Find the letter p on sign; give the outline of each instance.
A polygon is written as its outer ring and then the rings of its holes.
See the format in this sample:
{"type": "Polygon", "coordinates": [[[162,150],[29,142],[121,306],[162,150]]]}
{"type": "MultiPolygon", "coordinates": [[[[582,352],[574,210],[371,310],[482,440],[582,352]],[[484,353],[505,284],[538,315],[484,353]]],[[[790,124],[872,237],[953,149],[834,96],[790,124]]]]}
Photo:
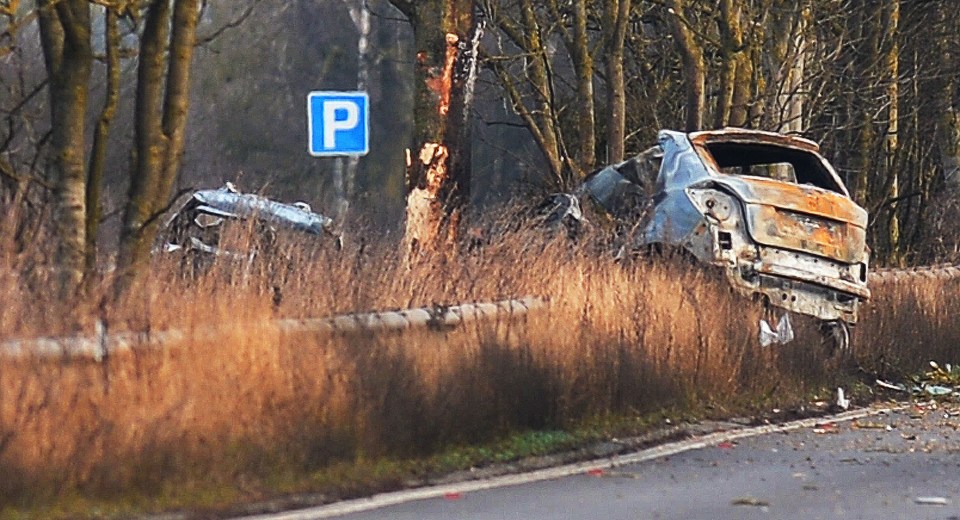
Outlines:
{"type": "Polygon", "coordinates": [[[364,92],[323,92],[311,92],[308,97],[308,117],[309,151],[312,156],[336,156],[365,155],[369,149],[368,95],[364,92]]]}

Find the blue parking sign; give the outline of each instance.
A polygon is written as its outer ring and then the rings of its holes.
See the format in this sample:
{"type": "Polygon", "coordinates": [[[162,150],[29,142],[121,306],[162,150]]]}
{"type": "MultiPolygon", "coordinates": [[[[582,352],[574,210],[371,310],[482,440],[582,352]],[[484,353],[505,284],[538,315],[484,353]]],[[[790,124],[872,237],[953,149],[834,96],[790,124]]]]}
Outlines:
{"type": "Polygon", "coordinates": [[[308,94],[308,121],[309,153],[314,156],[365,156],[369,150],[369,125],[368,114],[369,100],[366,92],[350,92],[316,91],[308,94]]]}

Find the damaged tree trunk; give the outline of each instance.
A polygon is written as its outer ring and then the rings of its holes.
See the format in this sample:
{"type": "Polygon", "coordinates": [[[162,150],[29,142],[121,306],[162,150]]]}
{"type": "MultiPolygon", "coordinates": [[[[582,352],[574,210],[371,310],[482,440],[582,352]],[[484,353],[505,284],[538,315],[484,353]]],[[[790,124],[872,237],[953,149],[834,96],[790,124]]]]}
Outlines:
{"type": "Polygon", "coordinates": [[[475,22],[474,0],[391,0],[408,18],[413,26],[416,46],[415,149],[408,153],[406,169],[407,199],[405,242],[408,253],[433,252],[442,250],[456,239],[462,209],[469,197],[470,169],[469,115],[477,66],[477,52],[480,34],[475,22]]]}

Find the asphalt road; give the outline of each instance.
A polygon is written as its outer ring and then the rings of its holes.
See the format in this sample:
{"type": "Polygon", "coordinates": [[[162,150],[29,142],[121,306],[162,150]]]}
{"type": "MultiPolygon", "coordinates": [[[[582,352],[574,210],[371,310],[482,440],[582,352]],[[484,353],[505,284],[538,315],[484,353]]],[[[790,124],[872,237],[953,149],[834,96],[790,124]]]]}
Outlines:
{"type": "MultiPolygon", "coordinates": [[[[666,447],[669,455],[642,462],[602,469],[582,466],[583,471],[565,477],[486,489],[447,487],[440,496],[404,502],[403,494],[393,495],[389,501],[403,503],[335,517],[345,519],[737,519],[765,518],[832,519],[836,518],[960,520],[960,405],[927,404],[874,416],[816,426],[809,424],[792,430],[728,440],[711,436],[706,447],[691,449],[666,447]]],[[[289,514],[282,517],[301,519],[328,517],[337,513],[336,507],[289,514]]]]}

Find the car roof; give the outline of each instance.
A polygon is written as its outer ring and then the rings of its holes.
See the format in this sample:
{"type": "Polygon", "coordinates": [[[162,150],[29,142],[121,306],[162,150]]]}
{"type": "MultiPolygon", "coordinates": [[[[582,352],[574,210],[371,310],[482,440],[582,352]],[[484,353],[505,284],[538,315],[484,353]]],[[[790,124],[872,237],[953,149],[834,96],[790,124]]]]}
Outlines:
{"type": "Polygon", "coordinates": [[[719,143],[724,142],[733,143],[770,144],[803,150],[819,154],[819,145],[813,141],[799,136],[779,134],[772,132],[732,127],[722,128],[724,129],[693,132],[688,134],[691,141],[697,144],[719,143]]]}

